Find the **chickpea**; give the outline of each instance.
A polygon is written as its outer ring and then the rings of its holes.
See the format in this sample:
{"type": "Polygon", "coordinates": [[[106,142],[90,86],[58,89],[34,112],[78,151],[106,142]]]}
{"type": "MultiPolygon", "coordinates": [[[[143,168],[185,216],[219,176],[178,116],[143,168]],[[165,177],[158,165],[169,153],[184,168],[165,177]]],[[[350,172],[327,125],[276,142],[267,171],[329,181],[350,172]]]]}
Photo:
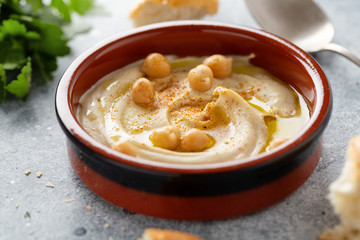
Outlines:
{"type": "Polygon", "coordinates": [[[196,129],[192,129],[188,131],[187,131],[182,138],[180,146],[184,151],[195,152],[201,151],[204,150],[204,149],[209,142],[210,140],[206,133],[200,130],[196,129]]]}
{"type": "Polygon", "coordinates": [[[208,66],[201,64],[191,70],[190,71],[188,75],[188,79],[190,87],[195,90],[203,92],[208,90],[212,87],[213,81],[213,73],[211,69],[208,66]]]}
{"type": "Polygon", "coordinates": [[[171,68],[169,63],[166,57],[159,53],[151,53],[146,57],[144,62],[141,67],[141,69],[144,73],[150,77],[157,78],[162,78],[167,76],[170,74],[171,68]]]}
{"type": "Polygon", "coordinates": [[[155,98],[155,90],[153,86],[149,80],[145,78],[141,78],[139,79],[133,83],[131,91],[131,95],[132,99],[136,104],[145,105],[154,102],[155,98]]]}
{"type": "Polygon", "coordinates": [[[205,59],[203,64],[204,64],[211,68],[212,72],[213,70],[214,77],[219,78],[223,78],[227,77],[231,74],[232,68],[232,58],[227,58],[224,56],[219,54],[215,54],[205,59]]]}
{"type": "Polygon", "coordinates": [[[112,145],[112,149],[125,154],[131,156],[136,157],[137,155],[136,149],[127,142],[118,141],[112,145]]]}
{"type": "Polygon", "coordinates": [[[153,132],[150,136],[150,140],[153,142],[154,146],[170,150],[176,149],[175,148],[179,145],[180,141],[180,131],[177,127],[169,125],[155,130],[153,132]]]}

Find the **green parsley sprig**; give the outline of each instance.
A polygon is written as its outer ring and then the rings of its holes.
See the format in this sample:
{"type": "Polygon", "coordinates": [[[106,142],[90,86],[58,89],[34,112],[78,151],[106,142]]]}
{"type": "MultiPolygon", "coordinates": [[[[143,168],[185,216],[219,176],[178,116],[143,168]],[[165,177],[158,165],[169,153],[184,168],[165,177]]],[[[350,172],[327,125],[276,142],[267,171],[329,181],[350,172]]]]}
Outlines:
{"type": "Polygon", "coordinates": [[[65,39],[64,33],[62,27],[71,22],[71,17],[72,13],[77,13],[83,15],[93,6],[94,0],[51,0],[47,5],[41,0],[0,0],[0,102],[5,101],[8,93],[12,94],[24,100],[27,99],[32,80],[42,83],[47,82],[52,80],[52,74],[57,68],[57,57],[66,55],[70,53],[70,49],[67,44],[69,39],[65,39]]]}

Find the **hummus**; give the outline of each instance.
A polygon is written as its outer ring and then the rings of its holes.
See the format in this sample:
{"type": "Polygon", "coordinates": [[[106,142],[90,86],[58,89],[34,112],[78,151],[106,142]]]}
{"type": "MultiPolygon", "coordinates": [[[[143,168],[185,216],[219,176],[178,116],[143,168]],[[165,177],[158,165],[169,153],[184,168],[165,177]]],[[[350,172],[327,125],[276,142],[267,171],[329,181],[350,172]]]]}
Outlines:
{"type": "Polygon", "coordinates": [[[133,102],[131,94],[131,87],[136,80],[145,76],[141,69],[142,60],[129,65],[110,74],[101,79],[81,97],[77,113],[77,118],[84,129],[96,140],[108,146],[120,141],[125,142],[135,150],[138,158],[171,163],[197,164],[202,163],[211,163],[235,160],[251,156],[267,151],[294,136],[299,132],[309,119],[309,111],[302,97],[294,89],[262,69],[251,65],[249,61],[253,56],[226,56],[232,59],[232,70],[230,75],[221,79],[214,77],[211,87],[205,91],[196,91],[189,86],[188,75],[190,70],[203,62],[205,58],[192,57],[180,58],[173,56],[167,56],[171,67],[171,73],[165,77],[153,79],[149,78],[155,90],[156,101],[149,105],[143,105],[133,102]],[[155,130],[169,125],[176,126],[182,134],[194,128],[205,132],[209,137],[209,144],[201,151],[193,152],[183,151],[180,147],[170,150],[158,147],[151,140],[151,135],[155,130]]]}

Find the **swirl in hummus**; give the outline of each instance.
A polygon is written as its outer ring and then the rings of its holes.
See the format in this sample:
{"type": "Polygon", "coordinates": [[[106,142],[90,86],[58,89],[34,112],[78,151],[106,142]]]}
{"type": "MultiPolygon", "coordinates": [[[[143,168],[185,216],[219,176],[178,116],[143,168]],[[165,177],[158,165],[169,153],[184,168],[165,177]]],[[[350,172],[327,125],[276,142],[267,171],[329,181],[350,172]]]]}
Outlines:
{"type": "Polygon", "coordinates": [[[303,98],[294,89],[262,69],[251,65],[248,61],[255,56],[229,56],[215,55],[207,58],[201,57],[178,58],[174,56],[165,57],[159,53],[160,58],[152,62],[147,58],[129,65],[106,76],[98,82],[81,97],[77,115],[79,122],[86,131],[98,141],[123,153],[145,159],[164,162],[191,164],[223,162],[252,156],[271,149],[297,134],[309,119],[309,113],[303,98]],[[229,70],[223,74],[208,60],[215,56],[225,61],[229,70]]]}

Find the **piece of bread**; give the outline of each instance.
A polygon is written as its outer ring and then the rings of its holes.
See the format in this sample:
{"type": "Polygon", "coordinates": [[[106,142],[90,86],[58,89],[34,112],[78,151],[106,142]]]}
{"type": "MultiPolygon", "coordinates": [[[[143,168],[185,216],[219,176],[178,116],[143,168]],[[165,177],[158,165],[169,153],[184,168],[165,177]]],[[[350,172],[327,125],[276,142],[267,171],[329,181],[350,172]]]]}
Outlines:
{"type": "Polygon", "coordinates": [[[153,23],[167,21],[176,20],[199,19],[203,17],[208,14],[216,14],[218,7],[218,0],[144,0],[139,3],[135,9],[131,12],[130,16],[133,20],[135,26],[140,26],[153,23]]]}
{"type": "Polygon", "coordinates": [[[329,198],[333,206],[335,211],[340,217],[341,223],[337,226],[324,232],[320,237],[320,240],[360,240],[360,136],[355,136],[349,143],[345,165],[339,178],[335,182],[331,184],[329,198]]]}
{"type": "Polygon", "coordinates": [[[190,234],[178,231],[172,230],[168,230],[152,228],[149,228],[145,230],[141,239],[137,239],[140,240],[203,240],[203,239],[190,234]]]}

